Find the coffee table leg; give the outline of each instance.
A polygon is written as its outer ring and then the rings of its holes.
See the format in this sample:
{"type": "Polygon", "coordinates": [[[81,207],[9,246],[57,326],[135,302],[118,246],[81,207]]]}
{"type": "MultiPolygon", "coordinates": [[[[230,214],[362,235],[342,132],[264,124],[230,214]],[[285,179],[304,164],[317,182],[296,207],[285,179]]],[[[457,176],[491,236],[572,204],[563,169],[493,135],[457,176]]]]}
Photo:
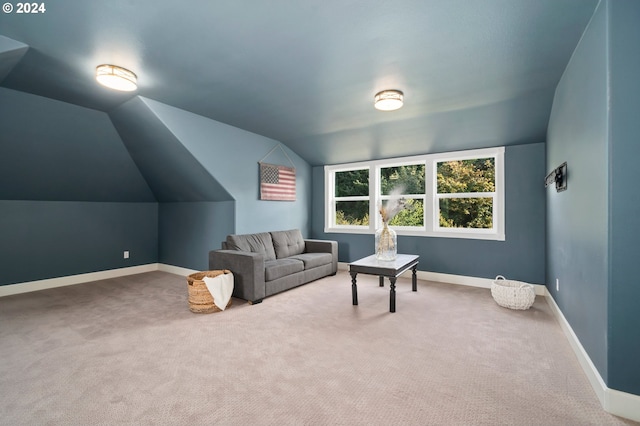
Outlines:
{"type": "Polygon", "coordinates": [[[395,312],[396,310],[395,302],[396,300],[396,294],[395,289],[396,277],[391,277],[389,278],[390,282],[390,312],[395,312]]]}
{"type": "Polygon", "coordinates": [[[412,268],[412,291],[417,291],[417,275],[416,277],[417,269],[417,265],[412,268]]]}
{"type": "Polygon", "coordinates": [[[357,289],[356,280],[357,273],[355,272],[350,272],[352,279],[352,304],[354,305],[358,305],[357,289]]]}
{"type": "Polygon", "coordinates": [[[382,287],[384,286],[384,278],[383,276],[379,276],[379,286],[382,287]]]}

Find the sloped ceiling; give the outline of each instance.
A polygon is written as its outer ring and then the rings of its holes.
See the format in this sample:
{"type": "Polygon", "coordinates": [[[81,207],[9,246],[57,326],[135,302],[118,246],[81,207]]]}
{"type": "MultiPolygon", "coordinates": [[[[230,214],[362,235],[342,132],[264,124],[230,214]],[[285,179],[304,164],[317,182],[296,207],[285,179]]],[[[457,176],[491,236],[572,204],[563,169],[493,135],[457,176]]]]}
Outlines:
{"type": "Polygon", "coordinates": [[[153,113],[141,99],[137,97],[127,102],[110,113],[110,118],[115,125],[131,156],[149,184],[158,201],[163,202],[173,202],[222,201],[233,200],[231,196],[169,130],[153,113]]]}
{"type": "Polygon", "coordinates": [[[84,201],[129,202],[155,202],[156,198],[120,139],[107,114],[101,112],[54,100],[35,96],[0,87],[0,179],[0,200],[84,201]]]}
{"type": "Polygon", "coordinates": [[[2,82],[9,73],[21,59],[28,49],[28,46],[22,43],[17,42],[4,36],[0,36],[0,80],[2,82]]]}
{"type": "Polygon", "coordinates": [[[599,0],[333,0],[294,2],[281,0],[244,2],[232,0],[188,2],[112,0],[108,2],[79,2],[72,0],[55,0],[44,13],[27,15],[0,13],[0,83],[3,87],[108,112],[139,95],[283,142],[312,165],[328,164],[439,151],[544,141],[553,93],[574,49],[599,0]],[[98,86],[93,79],[96,65],[112,62],[135,71],[139,78],[138,92],[122,94],[98,86]],[[372,105],[374,93],[391,87],[405,91],[405,108],[394,112],[377,112],[372,105]],[[26,55],[22,45],[30,46],[26,55]]]}

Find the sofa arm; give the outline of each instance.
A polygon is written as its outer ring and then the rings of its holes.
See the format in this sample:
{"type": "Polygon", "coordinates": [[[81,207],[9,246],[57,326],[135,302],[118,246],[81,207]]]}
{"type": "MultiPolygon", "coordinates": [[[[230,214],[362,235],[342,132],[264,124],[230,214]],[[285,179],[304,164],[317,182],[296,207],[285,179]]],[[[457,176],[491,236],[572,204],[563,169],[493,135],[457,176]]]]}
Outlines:
{"type": "Polygon", "coordinates": [[[337,241],[328,240],[310,239],[305,239],[305,252],[312,253],[330,253],[332,256],[332,274],[336,274],[337,270],[338,258],[338,245],[337,241]]]}
{"type": "Polygon", "coordinates": [[[233,296],[244,299],[252,303],[259,303],[265,296],[264,254],[259,253],[247,252],[235,250],[215,250],[209,252],[209,266],[210,270],[226,269],[230,270],[234,276],[234,287],[233,296]]]}

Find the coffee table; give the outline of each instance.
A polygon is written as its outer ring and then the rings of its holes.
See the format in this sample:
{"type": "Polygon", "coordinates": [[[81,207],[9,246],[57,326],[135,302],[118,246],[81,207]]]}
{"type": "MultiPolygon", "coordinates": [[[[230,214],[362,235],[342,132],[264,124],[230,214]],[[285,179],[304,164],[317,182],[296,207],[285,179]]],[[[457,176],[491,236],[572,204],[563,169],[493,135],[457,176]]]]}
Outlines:
{"type": "Polygon", "coordinates": [[[358,273],[373,275],[379,275],[379,285],[384,286],[384,277],[388,277],[390,282],[390,312],[395,312],[396,308],[395,303],[395,284],[398,276],[410,269],[412,270],[412,291],[417,291],[417,281],[416,274],[419,257],[418,255],[398,254],[395,260],[387,261],[378,260],[374,254],[356,261],[349,264],[349,270],[352,280],[352,299],[353,305],[358,305],[356,277],[358,273]]]}

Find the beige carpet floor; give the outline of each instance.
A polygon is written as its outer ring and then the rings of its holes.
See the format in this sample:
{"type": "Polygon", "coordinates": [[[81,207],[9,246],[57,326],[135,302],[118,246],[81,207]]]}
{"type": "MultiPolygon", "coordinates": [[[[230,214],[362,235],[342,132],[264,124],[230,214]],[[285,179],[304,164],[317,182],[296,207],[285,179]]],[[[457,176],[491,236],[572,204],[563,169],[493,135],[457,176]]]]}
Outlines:
{"type": "Polygon", "coordinates": [[[411,292],[409,278],[398,279],[397,313],[389,313],[388,284],[380,288],[376,277],[359,275],[359,306],[352,306],[350,276],[344,272],[266,299],[254,307],[237,298],[225,312],[195,315],[188,310],[186,278],[158,271],[131,276],[0,298],[0,425],[495,425],[612,425],[635,424],[604,412],[545,300],[539,296],[530,311],[513,311],[497,306],[489,290],[419,281],[417,292],[411,292]]]}

